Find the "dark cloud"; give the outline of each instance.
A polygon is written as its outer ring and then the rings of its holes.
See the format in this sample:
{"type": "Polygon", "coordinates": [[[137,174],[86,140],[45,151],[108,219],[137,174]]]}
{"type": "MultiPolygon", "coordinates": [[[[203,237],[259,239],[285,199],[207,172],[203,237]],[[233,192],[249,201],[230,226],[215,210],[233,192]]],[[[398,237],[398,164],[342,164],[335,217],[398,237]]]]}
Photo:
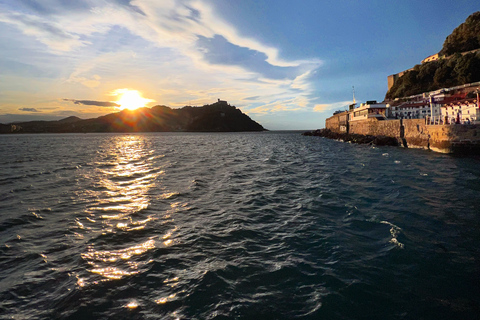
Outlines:
{"type": "Polygon", "coordinates": [[[40,111],[34,108],[21,108],[18,110],[22,111],[29,112],[40,112],[40,111]]]}
{"type": "Polygon", "coordinates": [[[74,103],[74,104],[85,105],[89,105],[103,107],[117,107],[121,106],[113,102],[104,101],[84,100],[66,99],[62,99],[65,101],[70,101],[74,103]]]}
{"type": "Polygon", "coordinates": [[[257,100],[261,97],[259,96],[251,96],[253,97],[249,97],[242,99],[245,100],[257,100]]]}
{"type": "Polygon", "coordinates": [[[197,44],[199,51],[203,53],[206,60],[212,64],[229,65],[233,65],[240,66],[250,71],[253,71],[262,74],[265,78],[281,80],[288,79],[292,80],[302,73],[301,67],[281,67],[272,65],[266,61],[268,56],[264,53],[235,45],[231,43],[222,36],[217,35],[212,38],[199,37],[197,44]]]}

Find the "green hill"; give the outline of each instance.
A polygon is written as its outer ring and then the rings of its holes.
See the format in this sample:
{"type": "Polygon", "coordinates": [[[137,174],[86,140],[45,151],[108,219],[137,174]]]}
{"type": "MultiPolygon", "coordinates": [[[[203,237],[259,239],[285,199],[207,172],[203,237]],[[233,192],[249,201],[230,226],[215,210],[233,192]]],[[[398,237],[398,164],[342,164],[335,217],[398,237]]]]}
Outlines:
{"type": "Polygon", "coordinates": [[[442,49],[439,53],[440,56],[449,56],[456,53],[460,53],[469,51],[480,48],[480,11],[474,13],[467,18],[466,21],[456,28],[446,39],[443,45],[442,49]]]}
{"type": "Polygon", "coordinates": [[[472,52],[467,52],[473,50],[480,49],[480,12],[476,12],[468,17],[465,22],[455,29],[446,39],[442,49],[439,53],[439,60],[416,65],[412,70],[407,72],[397,80],[387,93],[385,99],[390,100],[396,98],[409,96],[439,89],[480,81],[480,51],[472,52]]]}

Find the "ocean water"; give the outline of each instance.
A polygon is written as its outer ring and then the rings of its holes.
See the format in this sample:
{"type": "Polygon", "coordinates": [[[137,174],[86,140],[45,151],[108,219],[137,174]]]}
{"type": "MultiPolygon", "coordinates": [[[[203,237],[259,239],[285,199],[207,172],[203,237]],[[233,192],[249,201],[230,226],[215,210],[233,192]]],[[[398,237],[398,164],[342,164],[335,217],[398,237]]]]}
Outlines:
{"type": "Polygon", "coordinates": [[[266,132],[262,133],[215,133],[0,135],[0,319],[479,319],[480,312],[480,159],[460,158],[421,150],[348,144],[316,137],[305,137],[296,132],[266,132]]]}

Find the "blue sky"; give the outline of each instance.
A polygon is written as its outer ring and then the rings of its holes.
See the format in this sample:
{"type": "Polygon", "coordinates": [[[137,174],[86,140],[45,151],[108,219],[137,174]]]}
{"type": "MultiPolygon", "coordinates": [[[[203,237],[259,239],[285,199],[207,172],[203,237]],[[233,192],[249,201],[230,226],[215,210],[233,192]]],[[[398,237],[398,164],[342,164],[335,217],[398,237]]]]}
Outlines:
{"type": "Polygon", "coordinates": [[[138,90],[144,98],[153,100],[148,106],[159,104],[175,108],[187,105],[202,105],[214,102],[219,98],[239,108],[268,129],[314,129],[323,127],[325,119],[335,110],[344,108],[352,99],[352,86],[355,86],[357,101],[383,100],[387,89],[387,76],[412,67],[426,57],[439,51],[446,37],[473,12],[480,10],[479,0],[435,1],[405,1],[231,0],[0,0],[0,123],[20,120],[59,119],[74,115],[85,119],[116,111],[114,91],[120,89],[138,90]]]}

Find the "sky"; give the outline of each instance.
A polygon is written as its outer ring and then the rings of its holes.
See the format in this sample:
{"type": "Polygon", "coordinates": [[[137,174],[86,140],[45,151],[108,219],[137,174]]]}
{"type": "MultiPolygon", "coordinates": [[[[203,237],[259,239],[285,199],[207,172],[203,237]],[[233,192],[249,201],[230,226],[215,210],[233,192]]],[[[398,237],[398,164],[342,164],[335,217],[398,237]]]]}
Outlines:
{"type": "Polygon", "coordinates": [[[472,13],[480,10],[479,0],[391,0],[338,0],[334,1],[312,0],[41,0],[0,0],[0,123],[33,120],[58,120],[72,115],[85,119],[119,111],[118,92],[136,92],[148,106],[161,105],[177,108],[188,105],[201,106],[221,99],[227,101],[270,130],[306,130],[324,127],[325,121],[334,111],[344,109],[351,103],[353,86],[357,102],[372,100],[383,101],[387,88],[387,76],[412,67],[440,50],[446,37],[472,13]]]}

